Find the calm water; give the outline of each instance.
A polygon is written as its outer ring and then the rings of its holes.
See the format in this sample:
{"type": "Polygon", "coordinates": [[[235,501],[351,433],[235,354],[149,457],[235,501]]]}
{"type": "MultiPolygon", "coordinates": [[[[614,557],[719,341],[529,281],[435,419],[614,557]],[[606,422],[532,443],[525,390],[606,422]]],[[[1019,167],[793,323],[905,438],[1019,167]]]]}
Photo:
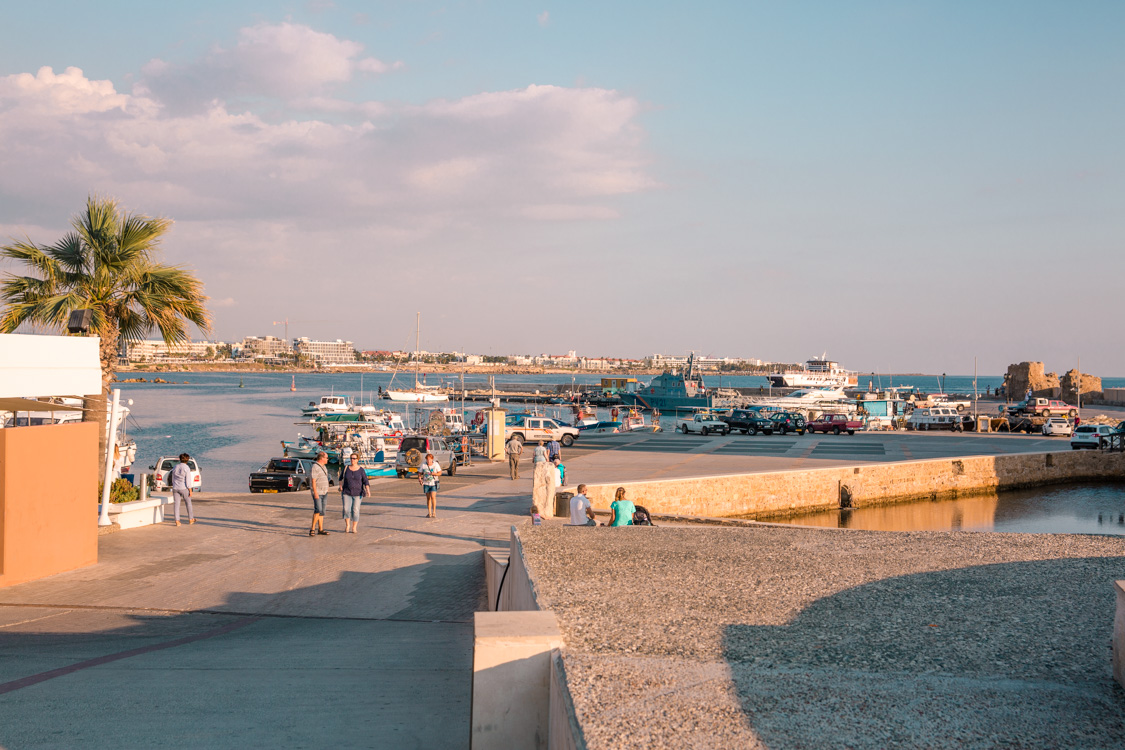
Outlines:
{"type": "Polygon", "coordinates": [[[823,512],[770,520],[786,523],[855,529],[908,531],[921,530],[951,530],[1038,533],[1081,533],[1125,535],[1125,484],[1093,484],[1089,485],[1073,485],[1007,492],[964,499],[919,502],[877,507],[823,512]]]}
{"type": "MultiPolygon", "coordinates": [[[[281,451],[280,440],[294,440],[298,433],[312,434],[308,425],[298,425],[301,408],[330,392],[360,397],[361,376],[357,373],[323,374],[310,373],[296,375],[297,392],[290,392],[291,375],[281,373],[160,373],[165,379],[189,382],[184,384],[121,383],[122,397],[134,399],[128,432],[139,444],[137,467],[146,468],[158,457],[185,451],[202,460],[205,489],[213,491],[244,491],[248,474],[281,451]]],[[[499,388],[505,383],[542,383],[546,385],[600,382],[601,375],[502,375],[495,377],[499,388]]],[[[370,391],[389,385],[391,373],[363,373],[362,382],[366,401],[371,402],[370,391]]],[[[767,379],[759,376],[724,376],[721,380],[723,386],[748,387],[767,385],[767,379]]],[[[931,375],[912,378],[894,378],[894,384],[916,385],[927,390],[936,390],[937,382],[931,375]]],[[[972,377],[946,377],[946,390],[971,392],[972,377]]],[[[465,378],[467,387],[483,387],[487,378],[479,374],[465,378]]],[[[980,377],[980,388],[998,385],[1003,379],[980,377]]],[[[720,385],[719,376],[707,376],[707,385],[720,385]]],[[[1106,388],[1118,380],[1125,386],[1125,378],[1105,379],[1106,388]]],[[[438,384],[443,378],[428,376],[429,384],[438,384]]],[[[444,376],[445,382],[457,382],[459,378],[444,376]]],[[[387,408],[396,407],[389,402],[375,402],[387,408]]],[[[570,420],[570,414],[562,410],[563,418],[570,420]]],[[[402,404],[396,409],[408,413],[402,404]]]]}

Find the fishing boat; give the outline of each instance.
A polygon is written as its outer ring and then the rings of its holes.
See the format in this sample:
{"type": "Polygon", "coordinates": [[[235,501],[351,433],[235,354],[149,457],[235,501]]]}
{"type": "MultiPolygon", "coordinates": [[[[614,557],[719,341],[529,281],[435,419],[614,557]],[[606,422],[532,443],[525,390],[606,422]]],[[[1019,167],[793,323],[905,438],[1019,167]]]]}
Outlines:
{"type": "Polygon", "coordinates": [[[803,369],[791,369],[772,373],[767,376],[774,387],[794,387],[798,388],[815,387],[857,387],[857,373],[840,368],[837,362],[826,360],[826,353],[819,358],[814,358],[807,360],[803,369]]]}
{"type": "Polygon", "coordinates": [[[309,402],[309,406],[302,408],[302,415],[310,417],[316,417],[328,414],[332,414],[345,413],[351,411],[353,407],[350,397],[346,395],[325,395],[320,398],[319,402],[309,402]]]}
{"type": "Polygon", "coordinates": [[[652,379],[648,384],[637,387],[635,391],[619,391],[617,395],[626,406],[649,409],[654,409],[664,412],[689,412],[704,408],[711,408],[715,406],[715,394],[705,386],[702,377],[696,369],[693,353],[689,355],[686,367],[682,370],[668,370],[652,379]]]}
{"type": "MultiPolygon", "coordinates": [[[[420,311],[416,321],[416,345],[414,357],[415,366],[414,381],[414,387],[410,389],[394,389],[389,386],[384,393],[384,398],[398,402],[428,403],[448,401],[448,394],[439,391],[436,386],[427,386],[419,382],[420,350],[420,311]]],[[[394,381],[394,375],[392,375],[391,386],[394,381]]]]}

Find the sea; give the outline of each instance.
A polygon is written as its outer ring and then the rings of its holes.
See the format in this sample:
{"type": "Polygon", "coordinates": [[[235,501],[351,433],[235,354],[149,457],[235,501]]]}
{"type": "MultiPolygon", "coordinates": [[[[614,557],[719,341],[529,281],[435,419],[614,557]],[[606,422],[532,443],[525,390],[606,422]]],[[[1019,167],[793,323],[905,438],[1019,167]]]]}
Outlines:
{"type": "MultiPolygon", "coordinates": [[[[200,460],[205,491],[238,492],[247,490],[248,474],[282,452],[281,443],[313,432],[309,424],[302,423],[301,409],[326,394],[347,394],[360,403],[371,403],[403,413],[412,424],[417,406],[376,400],[374,392],[391,384],[391,373],[290,373],[184,372],[148,374],[120,372],[119,377],[165,378],[173,383],[117,383],[130,410],[126,430],[139,446],[134,472],[143,472],[160,457],[187,452],[200,460]]],[[[973,393],[973,376],[961,376],[942,376],[894,376],[860,377],[860,387],[898,385],[915,386],[926,392],[973,393]]],[[[505,384],[542,384],[544,393],[554,392],[557,385],[600,383],[602,375],[508,375],[494,375],[497,389],[502,390],[505,384]]],[[[765,387],[770,384],[764,376],[705,375],[708,387],[765,387]]],[[[979,376],[976,385],[981,394],[1002,384],[1002,376],[979,376]]],[[[460,376],[427,374],[428,384],[461,383],[460,376]]],[[[485,388],[487,377],[482,375],[465,375],[465,388],[485,388]]],[[[1125,378],[1103,378],[1103,387],[1125,387],[1125,378]]],[[[559,407],[557,416],[569,421],[571,413],[559,407]]],[[[466,410],[473,411],[488,404],[465,403],[466,410]]]]}

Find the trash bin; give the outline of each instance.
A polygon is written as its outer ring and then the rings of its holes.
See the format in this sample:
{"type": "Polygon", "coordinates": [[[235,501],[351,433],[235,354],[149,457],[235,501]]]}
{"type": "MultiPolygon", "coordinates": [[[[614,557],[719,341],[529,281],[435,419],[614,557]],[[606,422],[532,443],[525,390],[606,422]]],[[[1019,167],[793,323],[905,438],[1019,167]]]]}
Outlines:
{"type": "Polygon", "coordinates": [[[991,432],[991,421],[990,417],[978,415],[977,418],[976,432],[991,432]]]}

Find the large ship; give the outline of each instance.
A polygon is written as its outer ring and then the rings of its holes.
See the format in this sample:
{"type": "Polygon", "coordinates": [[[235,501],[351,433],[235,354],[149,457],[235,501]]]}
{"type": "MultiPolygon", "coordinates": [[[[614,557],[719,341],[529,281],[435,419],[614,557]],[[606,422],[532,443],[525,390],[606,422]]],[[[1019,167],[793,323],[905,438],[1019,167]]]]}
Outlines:
{"type": "Polygon", "coordinates": [[[693,353],[688,358],[686,369],[680,371],[668,370],[652,379],[647,385],[639,385],[633,390],[619,392],[618,395],[625,405],[671,413],[714,407],[715,394],[704,385],[702,377],[695,368],[693,353]]]}
{"type": "Polygon", "coordinates": [[[771,383],[774,387],[816,388],[836,388],[855,387],[858,381],[856,373],[840,368],[837,362],[828,360],[823,357],[808,360],[803,369],[784,370],[767,375],[771,383]]]}

